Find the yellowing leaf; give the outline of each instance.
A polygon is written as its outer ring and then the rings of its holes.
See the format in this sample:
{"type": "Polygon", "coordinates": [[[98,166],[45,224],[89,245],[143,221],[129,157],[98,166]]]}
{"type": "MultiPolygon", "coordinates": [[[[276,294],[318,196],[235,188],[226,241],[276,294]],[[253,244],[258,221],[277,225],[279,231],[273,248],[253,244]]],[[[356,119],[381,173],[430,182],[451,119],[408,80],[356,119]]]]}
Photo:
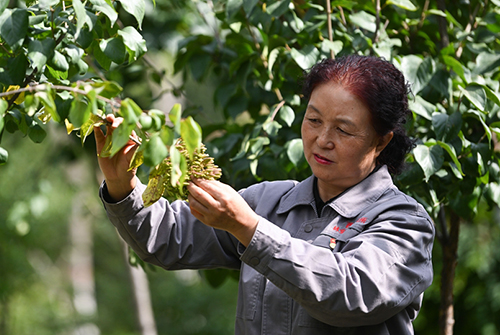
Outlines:
{"type": "Polygon", "coordinates": [[[130,171],[139,167],[139,166],[143,164],[144,160],[144,158],[143,151],[136,150],[134,153],[134,154],[130,163],[130,165],[128,171],[130,171]]]}
{"type": "Polygon", "coordinates": [[[144,206],[147,207],[159,200],[163,194],[165,189],[163,178],[162,176],[155,176],[157,177],[150,178],[148,182],[148,184],[145,190],[142,195],[143,203],[144,201],[144,206]]]}
{"type": "Polygon", "coordinates": [[[73,130],[75,130],[75,127],[67,120],[69,119],[65,119],[65,123],[68,136],[73,130]]]}
{"type": "Polygon", "coordinates": [[[108,133],[106,136],[105,142],[104,146],[99,154],[100,157],[110,157],[111,155],[111,150],[113,143],[113,133],[108,133]]]}
{"type": "MultiPolygon", "coordinates": [[[[15,103],[19,105],[20,104],[23,102],[24,102],[25,96],[25,92],[21,92],[14,102],[15,103]]],[[[12,92],[20,89],[20,86],[18,85],[10,85],[6,91],[4,92],[12,92]]],[[[6,99],[6,100],[10,98],[10,96],[6,97],[8,98],[3,98],[6,99]]]]}
{"type": "Polygon", "coordinates": [[[99,116],[94,114],[90,114],[90,116],[88,120],[83,124],[82,125],[80,129],[80,135],[82,143],[82,145],[84,144],[86,137],[90,135],[93,131],[94,127],[98,127],[105,123],[104,122],[103,119],[99,116]]]}

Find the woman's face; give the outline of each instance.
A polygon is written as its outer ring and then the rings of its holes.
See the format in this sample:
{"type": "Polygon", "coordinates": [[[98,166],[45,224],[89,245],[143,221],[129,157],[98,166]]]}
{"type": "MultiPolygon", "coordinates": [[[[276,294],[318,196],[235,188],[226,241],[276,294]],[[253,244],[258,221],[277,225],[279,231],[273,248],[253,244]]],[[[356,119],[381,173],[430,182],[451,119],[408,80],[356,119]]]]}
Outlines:
{"type": "Polygon", "coordinates": [[[336,83],[328,82],[316,87],[312,92],[302,125],[302,135],[305,157],[318,181],[320,197],[325,201],[339,194],[349,187],[361,181],[375,168],[377,157],[392,137],[392,132],[382,137],[378,135],[372,125],[370,113],[367,107],[355,96],[336,83]]]}

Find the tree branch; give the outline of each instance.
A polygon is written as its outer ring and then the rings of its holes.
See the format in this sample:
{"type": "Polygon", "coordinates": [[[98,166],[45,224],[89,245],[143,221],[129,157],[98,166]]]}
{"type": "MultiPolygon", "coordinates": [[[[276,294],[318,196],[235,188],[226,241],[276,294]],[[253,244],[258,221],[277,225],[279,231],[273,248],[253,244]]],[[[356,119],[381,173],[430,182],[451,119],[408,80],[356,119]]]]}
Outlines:
{"type": "MultiPolygon", "coordinates": [[[[328,35],[330,42],[333,42],[333,34],[331,18],[331,12],[332,12],[330,0],[326,0],[327,14],[327,21],[328,31],[328,35]]],[[[335,59],[335,55],[333,50],[331,48],[330,53],[330,57],[331,59],[335,59]]]]}
{"type": "MultiPolygon", "coordinates": [[[[440,16],[439,15],[438,20],[439,31],[441,39],[441,48],[446,48],[449,44],[449,37],[447,31],[447,22],[446,18],[440,16]]],[[[439,10],[446,12],[446,5],[445,0],[437,0],[437,5],[439,10]]]]}
{"type": "Polygon", "coordinates": [[[376,43],[378,42],[379,33],[380,19],[380,13],[381,9],[380,0],[376,0],[376,30],[375,30],[373,42],[376,43]]]}

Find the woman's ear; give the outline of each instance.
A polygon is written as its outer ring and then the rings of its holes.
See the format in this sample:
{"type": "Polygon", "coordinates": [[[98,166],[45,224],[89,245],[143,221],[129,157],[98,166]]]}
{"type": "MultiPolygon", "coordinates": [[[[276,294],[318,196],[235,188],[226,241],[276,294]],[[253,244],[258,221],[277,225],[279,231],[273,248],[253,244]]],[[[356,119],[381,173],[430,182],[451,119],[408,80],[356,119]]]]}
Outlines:
{"type": "Polygon", "coordinates": [[[394,135],[394,134],[392,131],[379,138],[379,141],[376,147],[376,151],[377,155],[379,155],[389,143],[392,139],[394,135]]]}

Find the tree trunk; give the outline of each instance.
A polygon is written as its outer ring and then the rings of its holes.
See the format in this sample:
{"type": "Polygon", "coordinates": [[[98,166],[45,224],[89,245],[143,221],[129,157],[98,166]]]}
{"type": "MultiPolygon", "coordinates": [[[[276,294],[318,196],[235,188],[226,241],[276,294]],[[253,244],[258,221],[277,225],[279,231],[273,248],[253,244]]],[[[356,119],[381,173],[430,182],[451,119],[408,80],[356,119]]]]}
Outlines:
{"type": "Polygon", "coordinates": [[[131,279],[138,322],[140,327],[140,331],[141,335],[157,335],[157,332],[149,289],[149,284],[147,276],[143,269],[139,266],[135,267],[128,264],[128,248],[124,242],[124,253],[128,266],[131,279]]]}
{"type": "MultiPolygon", "coordinates": [[[[449,37],[447,31],[447,18],[439,16],[438,19],[438,25],[441,41],[441,48],[446,48],[449,44],[449,37]]],[[[438,9],[444,12],[446,12],[446,4],[445,0],[437,0],[437,5],[438,9]]]]}
{"type": "Polygon", "coordinates": [[[459,233],[460,221],[460,217],[451,210],[449,224],[449,231],[443,231],[440,240],[442,248],[442,258],[443,264],[441,274],[441,302],[439,320],[439,331],[440,335],[452,335],[454,323],[453,291],[454,283],[455,271],[457,264],[457,254],[459,233]]]}
{"type": "Polygon", "coordinates": [[[74,334],[89,335],[98,335],[100,332],[98,327],[93,322],[97,315],[97,301],[95,295],[95,286],[93,254],[92,221],[88,209],[85,205],[88,200],[92,198],[85,186],[89,184],[89,180],[92,180],[89,171],[93,170],[89,168],[87,159],[83,159],[70,163],[67,176],[68,180],[78,190],[75,195],[72,202],[72,210],[69,224],[70,250],[69,270],[70,274],[73,292],[73,304],[77,314],[77,323],[73,331],[74,334]]]}

